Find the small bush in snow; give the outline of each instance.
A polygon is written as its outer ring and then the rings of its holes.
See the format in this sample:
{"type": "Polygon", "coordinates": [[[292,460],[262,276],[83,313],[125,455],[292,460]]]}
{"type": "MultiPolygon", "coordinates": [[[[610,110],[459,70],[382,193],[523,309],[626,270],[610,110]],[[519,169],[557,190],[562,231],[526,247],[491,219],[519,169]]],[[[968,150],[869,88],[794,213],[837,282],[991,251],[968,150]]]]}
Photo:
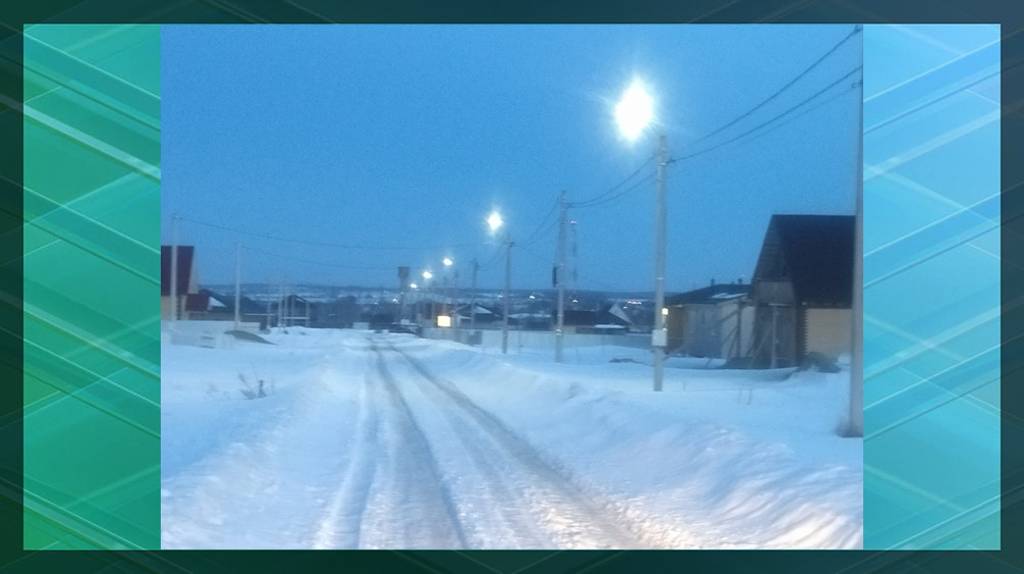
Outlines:
{"type": "Polygon", "coordinates": [[[244,374],[240,373],[238,375],[243,387],[240,391],[245,398],[250,400],[253,399],[263,398],[267,396],[265,381],[262,378],[257,380],[256,384],[251,384],[244,374]]]}

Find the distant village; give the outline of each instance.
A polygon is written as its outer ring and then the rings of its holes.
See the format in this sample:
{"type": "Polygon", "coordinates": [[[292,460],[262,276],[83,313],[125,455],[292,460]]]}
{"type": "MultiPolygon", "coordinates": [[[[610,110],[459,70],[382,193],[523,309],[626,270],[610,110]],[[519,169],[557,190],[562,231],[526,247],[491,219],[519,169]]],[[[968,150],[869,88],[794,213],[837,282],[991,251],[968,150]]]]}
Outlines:
{"type": "MultiPolygon", "coordinates": [[[[833,215],[773,215],[749,280],[709,281],[705,286],[685,292],[670,292],[665,301],[668,351],[671,355],[720,359],[732,367],[782,367],[799,365],[816,356],[837,358],[850,350],[854,244],[854,216],[833,215]]],[[[388,330],[482,345],[494,340],[504,323],[502,291],[441,284],[417,289],[406,273],[390,288],[338,287],[299,285],[284,291],[279,285],[242,284],[238,316],[245,327],[256,331],[293,327],[388,330]]],[[[605,344],[648,347],[655,313],[652,295],[579,290],[567,296],[563,331],[569,339],[599,336],[605,344]]],[[[230,322],[235,320],[235,285],[204,285],[200,280],[202,256],[192,245],[162,246],[161,317],[193,322],[230,322]],[[171,289],[172,251],[177,253],[177,288],[171,289]]],[[[557,295],[554,289],[528,290],[510,290],[508,325],[518,338],[530,337],[533,342],[552,336],[556,320],[557,295]]]]}

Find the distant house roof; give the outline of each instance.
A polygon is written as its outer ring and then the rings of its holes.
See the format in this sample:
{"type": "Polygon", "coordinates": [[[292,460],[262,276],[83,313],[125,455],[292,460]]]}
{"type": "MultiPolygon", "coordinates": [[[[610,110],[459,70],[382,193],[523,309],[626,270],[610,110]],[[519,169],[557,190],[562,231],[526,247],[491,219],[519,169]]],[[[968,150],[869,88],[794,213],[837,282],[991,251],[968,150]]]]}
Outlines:
{"type": "MultiPolygon", "coordinates": [[[[615,325],[625,327],[631,324],[629,317],[620,316],[621,308],[616,308],[616,304],[607,304],[596,310],[568,309],[564,310],[563,322],[565,326],[592,327],[598,325],[615,325]]],[[[557,310],[552,310],[550,316],[552,321],[557,321],[557,310]]]]}
{"type": "MultiPolygon", "coordinates": [[[[208,300],[205,310],[234,311],[234,296],[221,294],[208,289],[199,289],[199,295],[207,296],[208,300]]],[[[265,306],[243,295],[241,298],[241,312],[247,314],[262,314],[265,310],[265,306]]],[[[191,310],[201,310],[199,309],[188,309],[191,310]]]]}
{"type": "MultiPolygon", "coordinates": [[[[193,268],[194,246],[180,245],[177,248],[177,295],[182,296],[186,295],[191,284],[191,273],[193,268]]],[[[172,268],[172,246],[163,245],[161,249],[161,296],[170,296],[172,268]]]]}
{"type": "Polygon", "coordinates": [[[792,282],[794,295],[797,304],[814,306],[849,307],[852,301],[855,222],[854,216],[828,215],[777,215],[772,216],[754,275],[754,282],[788,280],[792,282]]]}
{"type": "Polygon", "coordinates": [[[751,288],[750,284],[736,283],[723,283],[710,285],[686,292],[665,297],[665,304],[671,306],[691,304],[713,304],[749,295],[751,288]]]}
{"type": "MultiPolygon", "coordinates": [[[[569,309],[564,309],[563,322],[565,326],[591,326],[597,323],[597,311],[593,310],[569,309]]],[[[556,319],[556,312],[552,312],[552,316],[556,319]]]]}
{"type": "MultiPolygon", "coordinates": [[[[478,303],[473,306],[473,314],[479,317],[485,316],[490,317],[500,317],[501,313],[497,310],[478,303]]],[[[463,304],[458,306],[458,312],[461,316],[470,317],[470,304],[463,304]]]]}

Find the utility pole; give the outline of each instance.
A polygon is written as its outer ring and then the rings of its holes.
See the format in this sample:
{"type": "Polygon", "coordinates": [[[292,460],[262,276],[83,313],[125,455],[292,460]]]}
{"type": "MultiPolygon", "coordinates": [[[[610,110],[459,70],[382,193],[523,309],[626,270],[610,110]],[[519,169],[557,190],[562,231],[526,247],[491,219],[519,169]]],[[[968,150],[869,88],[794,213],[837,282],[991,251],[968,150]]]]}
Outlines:
{"type": "Polygon", "coordinates": [[[666,258],[666,169],[668,160],[667,140],[665,134],[660,134],[658,145],[657,181],[656,202],[656,254],[654,330],[652,334],[652,339],[654,354],[654,390],[658,392],[662,391],[663,385],[665,350],[667,343],[667,335],[665,322],[664,305],[665,294],[664,289],[666,258]]]}
{"type": "Polygon", "coordinates": [[[241,316],[240,306],[241,308],[241,251],[242,249],[241,242],[236,242],[235,282],[234,301],[234,328],[237,332],[240,328],[241,316]]]}
{"type": "Polygon", "coordinates": [[[564,344],[565,287],[567,224],[567,208],[566,193],[563,189],[559,197],[559,203],[560,213],[559,218],[558,255],[558,263],[555,275],[558,299],[557,304],[557,322],[555,332],[555,361],[559,363],[563,362],[564,344]]]}
{"type": "Polygon", "coordinates": [[[863,274],[863,117],[863,80],[863,76],[860,81],[859,98],[857,108],[858,118],[857,127],[857,143],[856,148],[858,157],[856,171],[856,203],[851,320],[852,325],[849,418],[848,435],[852,437],[864,437],[863,406],[863,274]]]}
{"type": "Polygon", "coordinates": [[[459,323],[458,300],[458,289],[457,285],[458,279],[458,271],[454,268],[452,271],[453,280],[452,278],[451,296],[452,302],[451,318],[453,331],[455,334],[455,340],[459,341],[459,323]]]}
{"type": "Polygon", "coordinates": [[[266,330],[269,332],[271,328],[272,314],[272,298],[269,290],[266,294],[267,305],[266,310],[266,330]]]}
{"type": "Polygon", "coordinates": [[[475,257],[472,261],[472,289],[470,305],[470,330],[474,333],[473,337],[475,337],[475,308],[476,302],[477,278],[479,267],[478,261],[475,257]]]}
{"type": "Polygon", "coordinates": [[[283,278],[279,286],[278,314],[278,327],[283,329],[284,325],[284,319],[285,315],[284,311],[285,303],[285,288],[283,278]]]}
{"type": "Polygon", "coordinates": [[[170,320],[172,324],[172,328],[177,319],[178,313],[178,295],[177,291],[178,277],[178,214],[173,214],[171,219],[172,227],[170,273],[170,284],[169,289],[171,303],[170,320]]]}
{"type": "Polygon", "coordinates": [[[510,233],[506,237],[506,256],[505,279],[503,298],[503,315],[502,338],[502,353],[507,354],[508,345],[509,327],[510,300],[511,252],[513,244],[510,233]]]}

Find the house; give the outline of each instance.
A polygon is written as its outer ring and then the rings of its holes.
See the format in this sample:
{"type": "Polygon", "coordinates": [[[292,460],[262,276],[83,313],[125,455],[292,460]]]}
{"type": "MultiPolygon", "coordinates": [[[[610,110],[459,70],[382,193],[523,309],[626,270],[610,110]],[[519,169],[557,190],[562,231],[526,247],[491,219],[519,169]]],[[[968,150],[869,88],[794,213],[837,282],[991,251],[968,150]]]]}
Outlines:
{"type": "MultiPolygon", "coordinates": [[[[603,304],[596,309],[565,309],[563,317],[564,332],[570,333],[615,334],[627,333],[632,326],[632,321],[618,302],[603,304]]],[[[557,309],[551,312],[551,325],[557,324],[557,309]]]]}
{"type": "Polygon", "coordinates": [[[469,304],[460,305],[458,309],[459,321],[461,326],[468,327],[471,323],[478,327],[487,327],[501,322],[502,318],[501,311],[491,307],[475,302],[472,306],[472,317],[469,304]]]}
{"type": "Polygon", "coordinates": [[[318,327],[343,328],[351,328],[359,318],[359,308],[354,296],[339,296],[334,299],[314,306],[311,319],[311,326],[318,327]]]}
{"type": "Polygon", "coordinates": [[[527,311],[515,312],[509,313],[508,317],[510,326],[523,330],[550,330],[552,325],[551,321],[552,317],[550,312],[537,311],[533,312],[527,311]]]}
{"type": "Polygon", "coordinates": [[[172,310],[177,309],[177,318],[187,319],[186,301],[189,295],[195,295],[199,294],[198,277],[196,272],[195,251],[194,246],[186,245],[179,245],[176,249],[172,246],[164,245],[161,249],[161,319],[171,319],[172,310]],[[171,298],[172,254],[176,250],[177,256],[177,263],[176,268],[177,282],[175,291],[176,299],[173,303],[171,298]]]}
{"type": "Polygon", "coordinates": [[[664,305],[667,309],[668,351],[689,356],[728,359],[744,355],[748,351],[753,332],[754,310],[749,301],[751,286],[740,281],[733,283],[716,283],[712,280],[710,285],[687,292],[666,297],[664,305]]]}
{"type": "MultiPolygon", "coordinates": [[[[200,289],[198,293],[188,295],[185,304],[186,313],[190,319],[230,321],[234,321],[234,296],[220,294],[208,289],[200,289]]],[[[241,299],[240,320],[246,323],[259,323],[261,329],[265,328],[268,315],[266,306],[242,295],[241,299]]]]}
{"type": "Polygon", "coordinates": [[[750,356],[755,364],[767,366],[799,365],[810,352],[835,357],[850,350],[855,228],[854,216],[824,215],[777,215],[770,221],[757,263],[752,283],[751,298],[756,310],[753,341],[750,356]]]}
{"type": "Polygon", "coordinates": [[[287,295],[273,307],[277,313],[280,321],[286,326],[298,325],[303,326],[309,326],[314,310],[315,304],[308,299],[299,295],[293,293],[287,295]]]}

